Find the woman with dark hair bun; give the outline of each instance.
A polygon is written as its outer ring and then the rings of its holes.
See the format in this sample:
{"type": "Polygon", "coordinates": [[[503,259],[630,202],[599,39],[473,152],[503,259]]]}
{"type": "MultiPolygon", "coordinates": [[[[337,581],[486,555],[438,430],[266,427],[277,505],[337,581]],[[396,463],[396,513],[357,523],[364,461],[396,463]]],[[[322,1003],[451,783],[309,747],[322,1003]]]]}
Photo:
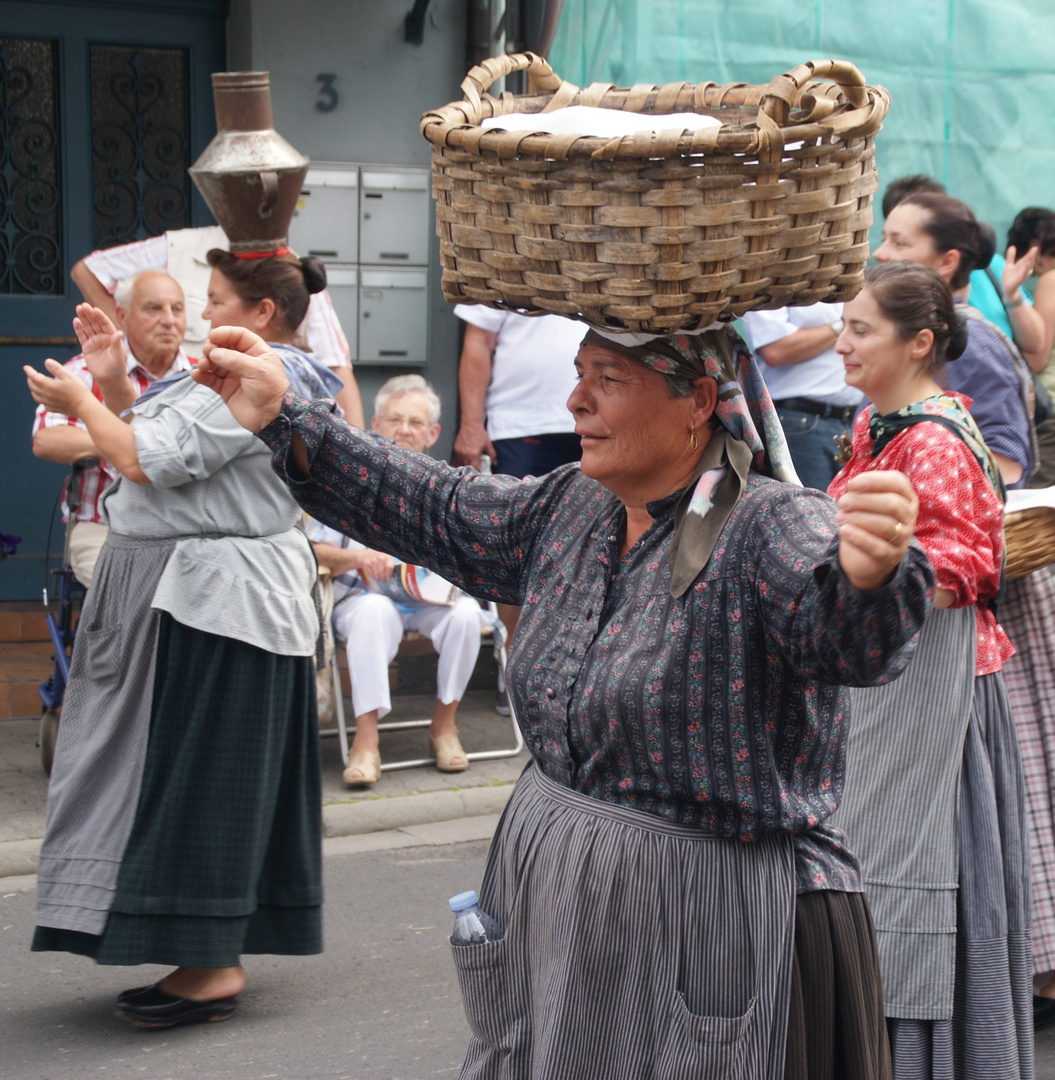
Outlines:
{"type": "MultiPolygon", "coordinates": [[[[319,625],[312,591],[317,569],[296,502],[268,466],[267,449],[237,423],[215,395],[190,379],[160,380],[132,406],[128,424],[103,407],[80,381],[49,360],[50,377],[25,370],[35,400],[81,419],[121,477],[103,496],[111,528],[80,623],[85,638],[72,664],[52,778],[33,949],[87,954],[103,965],[164,964],[176,967],[155,984],[125,990],[114,1005],[116,1015],[137,1027],[154,1028],[226,1020],[246,982],[244,954],[310,955],[321,951],[321,812],[315,672],[319,625]]],[[[288,383],[309,399],[332,399],[343,383],[292,344],[293,333],[326,277],[319,263],[290,256],[239,257],[214,248],[206,318],[217,326],[251,327],[268,336],[288,383]]],[[[108,324],[100,311],[81,315],[100,334],[108,324]]]]}
{"type": "Polygon", "coordinates": [[[315,257],[300,258],[290,253],[263,257],[239,255],[215,247],[207,253],[207,259],[213,270],[209,284],[207,305],[202,315],[214,327],[226,325],[243,327],[263,336],[280,357],[295,390],[308,399],[324,396],[336,398],[344,384],[329,368],[294,346],[294,336],[308,309],[310,295],[324,291],[327,282],[324,264],[315,257]]]}
{"type": "MultiPolygon", "coordinates": [[[[883,241],[872,255],[877,262],[905,261],[919,263],[937,272],[948,284],[961,313],[968,319],[968,344],[961,359],[945,376],[946,388],[972,398],[971,413],[996,460],[1005,483],[1010,489],[1024,486],[1039,458],[1033,426],[1034,402],[1032,372],[1016,346],[1000,330],[967,305],[970,273],[988,265],[994,253],[995,239],[990,229],[983,229],[965,204],[940,193],[924,192],[907,196],[893,208],[883,227],[883,241]]],[[[1021,259],[1014,264],[1025,277],[1033,260],[1021,259]]]]}
{"type": "Polygon", "coordinates": [[[910,666],[894,684],[854,690],[844,801],[832,819],[845,832],[859,860],[877,931],[894,1077],[1031,1078],[1032,1040],[1028,839],[1021,765],[1001,670],[1013,650],[994,614],[1002,583],[1004,490],[997,464],[970,413],[971,399],[939,384],[946,361],[964,362],[973,324],[954,306],[949,288],[938,272],[914,263],[895,262],[867,269],[864,290],[844,308],[845,327],[835,346],[844,359],[847,383],[860,389],[873,405],[856,418],[850,459],[828,489],[833,499],[842,497],[855,476],[874,470],[899,470],[909,477],[921,507],[914,535],[936,569],[936,597],[910,666]]]}
{"type": "MultiPolygon", "coordinates": [[[[1047,359],[1050,344],[1046,347],[1045,318],[1034,308],[1031,296],[1021,288],[1031,271],[1037,273],[1035,260],[1039,258],[1034,242],[1012,237],[1009,233],[1007,250],[1002,254],[994,254],[987,265],[978,267],[970,274],[971,304],[1008,337],[1014,340],[1033,369],[1047,359]]],[[[882,199],[882,213],[885,220],[906,197],[919,193],[946,194],[944,186],[934,178],[924,175],[913,175],[895,179],[889,183],[882,199]]]]}

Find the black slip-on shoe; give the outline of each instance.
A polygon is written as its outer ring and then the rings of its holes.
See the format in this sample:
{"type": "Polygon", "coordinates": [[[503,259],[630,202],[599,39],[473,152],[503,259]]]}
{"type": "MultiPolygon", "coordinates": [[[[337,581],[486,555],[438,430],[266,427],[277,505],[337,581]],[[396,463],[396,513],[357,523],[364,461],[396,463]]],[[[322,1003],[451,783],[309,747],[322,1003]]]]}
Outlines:
{"type": "Polygon", "coordinates": [[[1040,1030],[1055,1022],[1055,1001],[1038,995],[1033,995],[1033,1020],[1034,1030],[1040,1030]]]}
{"type": "Polygon", "coordinates": [[[201,1002],[189,1000],[165,993],[155,986],[143,989],[132,997],[122,997],[118,999],[114,1012],[115,1016],[135,1026],[142,1028],[167,1028],[180,1025],[202,1022],[218,1022],[228,1019],[235,1011],[237,1000],[232,998],[201,1002]]]}
{"type": "Polygon", "coordinates": [[[158,984],[151,984],[151,985],[129,989],[121,992],[118,996],[117,1001],[124,1002],[141,996],[155,989],[158,984]]]}

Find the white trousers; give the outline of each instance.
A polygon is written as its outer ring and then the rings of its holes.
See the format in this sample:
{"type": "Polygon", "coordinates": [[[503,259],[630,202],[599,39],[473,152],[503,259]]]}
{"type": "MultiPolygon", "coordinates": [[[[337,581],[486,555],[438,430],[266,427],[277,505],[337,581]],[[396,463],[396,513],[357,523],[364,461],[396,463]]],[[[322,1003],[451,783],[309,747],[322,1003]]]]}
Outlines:
{"type": "Polygon", "coordinates": [[[395,658],[404,630],[414,630],[430,638],[439,655],[437,669],[437,698],[445,705],[462,699],[480,650],[480,631],[487,621],[479,604],[470,597],[460,596],[453,606],[428,605],[402,614],[387,597],[372,593],[366,593],[339,602],[332,621],[337,634],[346,640],[353,709],[356,717],[377,709],[379,720],[392,710],[388,679],[388,664],[395,658]]]}

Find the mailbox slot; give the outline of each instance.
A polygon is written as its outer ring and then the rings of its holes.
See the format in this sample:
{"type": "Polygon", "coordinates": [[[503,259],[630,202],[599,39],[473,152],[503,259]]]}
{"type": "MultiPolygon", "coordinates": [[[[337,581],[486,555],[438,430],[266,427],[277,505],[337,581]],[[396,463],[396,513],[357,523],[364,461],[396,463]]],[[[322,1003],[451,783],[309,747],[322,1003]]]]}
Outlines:
{"type": "Polygon", "coordinates": [[[361,268],[359,278],[360,287],[359,310],[358,363],[406,365],[422,365],[426,363],[428,307],[427,274],[426,269],[373,269],[361,268]]]}
{"type": "Polygon", "coordinates": [[[428,173],[422,170],[410,171],[364,170],[361,175],[359,263],[379,265],[427,266],[431,216],[428,173]]]}
{"type": "Polygon", "coordinates": [[[354,263],[358,261],[359,192],[357,166],[346,169],[309,169],[289,229],[290,246],[301,256],[315,255],[327,262],[354,263]]]}

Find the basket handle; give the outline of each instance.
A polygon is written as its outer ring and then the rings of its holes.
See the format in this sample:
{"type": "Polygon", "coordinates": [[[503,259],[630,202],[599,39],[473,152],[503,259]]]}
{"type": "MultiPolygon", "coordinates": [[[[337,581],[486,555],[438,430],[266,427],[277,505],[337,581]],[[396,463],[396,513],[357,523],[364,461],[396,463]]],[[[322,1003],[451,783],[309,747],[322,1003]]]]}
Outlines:
{"type": "MultiPolygon", "coordinates": [[[[772,79],[758,99],[758,126],[773,132],[787,124],[791,109],[800,102],[803,88],[812,81],[826,79],[835,83],[854,107],[859,108],[867,105],[868,99],[864,77],[852,62],[837,60],[814,60],[798,66],[772,79]]],[[[462,110],[468,123],[476,124],[492,110],[484,107],[483,99],[494,82],[516,71],[525,71],[540,90],[554,94],[543,110],[548,112],[568,104],[579,91],[578,87],[561,79],[542,56],[529,51],[490,58],[473,67],[462,82],[461,87],[467,108],[462,110]]]]}
{"type": "Polygon", "coordinates": [[[787,123],[791,109],[800,99],[802,90],[809,82],[819,79],[828,79],[836,84],[855,108],[864,107],[868,101],[864,77],[854,64],[847,61],[833,60],[814,60],[798,66],[770,81],[759,101],[759,112],[782,127],[787,123]]]}
{"type": "Polygon", "coordinates": [[[469,122],[478,123],[484,114],[482,99],[494,82],[514,72],[525,71],[540,90],[554,93],[554,98],[546,108],[559,107],[558,100],[561,104],[578,92],[578,87],[564,81],[554,73],[547,61],[537,53],[529,52],[509,54],[487,59],[471,69],[461,84],[465,100],[476,117],[469,122]]]}

